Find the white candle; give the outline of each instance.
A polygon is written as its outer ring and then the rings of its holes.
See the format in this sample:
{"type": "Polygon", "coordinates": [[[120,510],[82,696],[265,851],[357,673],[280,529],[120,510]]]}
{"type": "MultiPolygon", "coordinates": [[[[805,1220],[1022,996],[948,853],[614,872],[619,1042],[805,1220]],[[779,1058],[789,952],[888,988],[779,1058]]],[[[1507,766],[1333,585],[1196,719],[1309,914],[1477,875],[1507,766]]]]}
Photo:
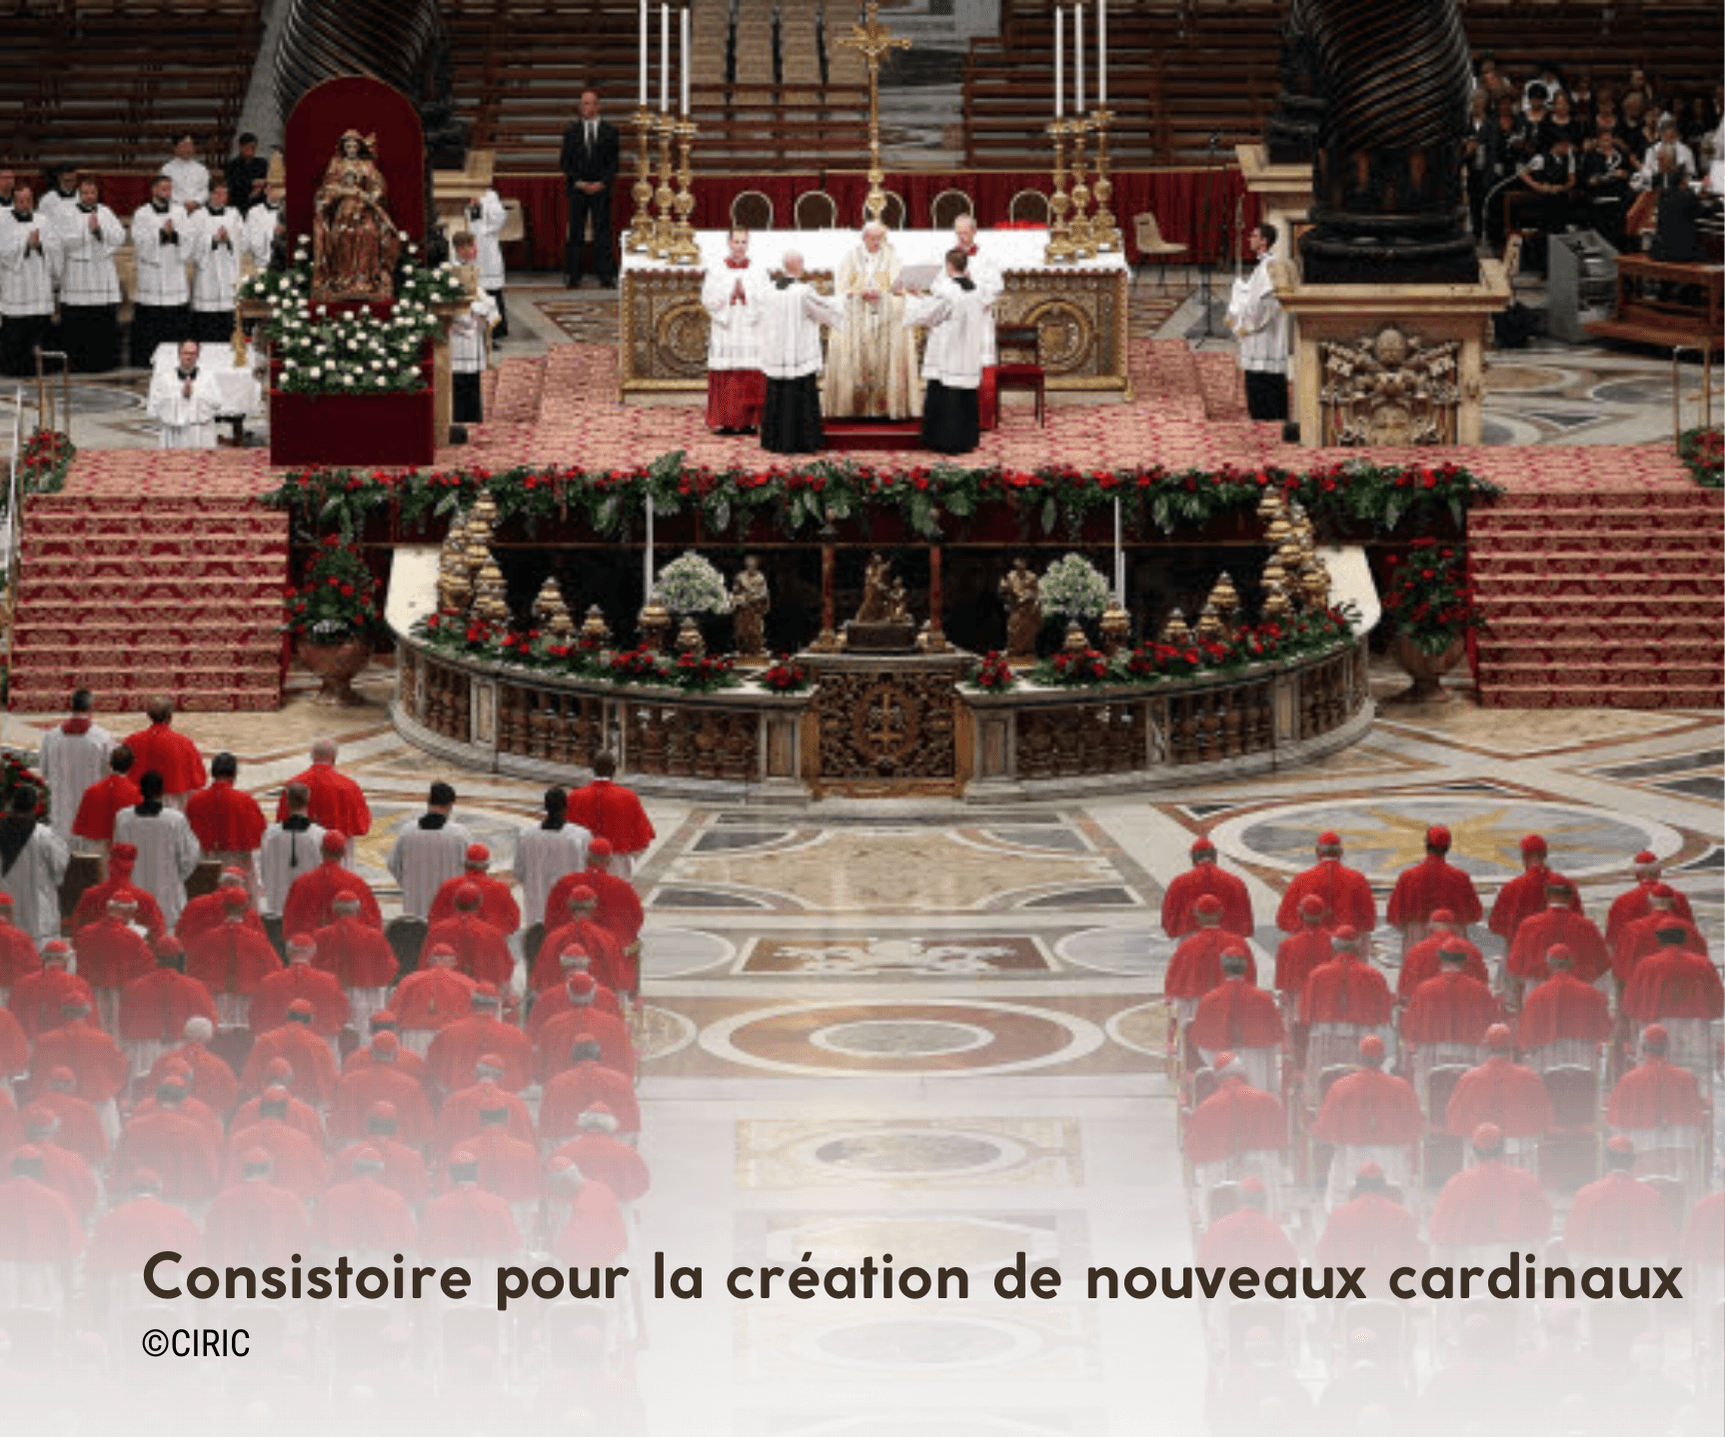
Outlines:
{"type": "Polygon", "coordinates": [[[690,105],[690,10],[686,7],[681,11],[680,24],[681,100],[681,114],[684,119],[688,118],[690,105]]]}
{"type": "Polygon", "coordinates": [[[669,5],[662,3],[660,7],[660,67],[659,110],[662,115],[669,115],[668,93],[670,44],[669,39],[669,5]]]}
{"type": "Polygon", "coordinates": [[[1055,12],[1055,61],[1054,65],[1055,83],[1055,119],[1062,119],[1064,111],[1064,9],[1057,4],[1055,12]]]}
{"type": "Polygon", "coordinates": [[[1097,94],[1099,108],[1106,110],[1107,106],[1107,21],[1108,15],[1107,0],[1098,0],[1097,26],[1098,26],[1097,94]]]}
{"type": "Polygon", "coordinates": [[[640,0],[639,9],[638,61],[639,71],[639,109],[646,110],[648,103],[649,68],[648,51],[649,32],[648,9],[648,0],[640,0]]]}
{"type": "Polygon", "coordinates": [[[1081,118],[1085,111],[1084,100],[1084,7],[1081,3],[1074,6],[1074,48],[1075,64],[1074,115],[1081,118]]]}

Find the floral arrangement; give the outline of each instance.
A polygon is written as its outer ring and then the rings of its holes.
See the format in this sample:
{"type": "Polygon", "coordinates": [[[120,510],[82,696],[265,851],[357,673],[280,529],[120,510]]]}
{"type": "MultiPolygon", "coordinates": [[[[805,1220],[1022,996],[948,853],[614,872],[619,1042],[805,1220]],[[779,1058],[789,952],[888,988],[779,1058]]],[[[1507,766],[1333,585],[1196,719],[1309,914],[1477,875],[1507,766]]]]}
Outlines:
{"type": "Polygon", "coordinates": [[[802,692],[810,686],[811,680],[806,670],[787,656],[781,655],[758,677],[762,687],[774,692],[787,694],[802,692]]]}
{"type": "MultiPolygon", "coordinates": [[[[66,434],[37,427],[31,434],[19,452],[17,466],[21,495],[60,493],[76,451],[75,446],[66,434]]],[[[4,513],[7,505],[7,494],[0,490],[0,513],[4,513]]]]}
{"type": "Polygon", "coordinates": [[[42,775],[28,766],[21,757],[9,751],[0,756],[0,804],[9,804],[12,792],[21,785],[28,784],[36,790],[39,798],[34,816],[45,821],[50,815],[50,791],[42,775]]]}
{"type": "Polygon", "coordinates": [[[1080,554],[1070,553],[1051,563],[1041,581],[1040,594],[1043,612],[1050,616],[1075,620],[1099,617],[1106,608],[1109,595],[1106,581],[1100,571],[1080,554]]]}
{"type": "Polygon", "coordinates": [[[1039,682],[1059,687],[1075,687],[1120,680],[1120,675],[1109,658],[1096,649],[1087,648],[1079,651],[1062,651],[1036,666],[1035,674],[1039,682]]]}
{"type": "Polygon", "coordinates": [[[1388,581],[1382,595],[1384,614],[1394,635],[1407,639],[1428,655],[1439,655],[1470,632],[1485,628],[1484,620],[1473,599],[1472,587],[1466,575],[1466,550],[1428,538],[1416,540],[1404,557],[1389,555],[1384,558],[1388,581]]]}
{"type": "Polygon", "coordinates": [[[298,589],[290,586],[286,592],[284,630],[300,641],[315,644],[338,644],[371,637],[383,620],[376,582],[359,551],[331,535],[322,542],[298,589]]]}
{"type": "Polygon", "coordinates": [[[739,685],[741,681],[735,674],[732,661],[727,658],[704,654],[682,654],[671,665],[670,678],[675,687],[686,691],[705,692],[739,685]]]}
{"type": "Polygon", "coordinates": [[[644,647],[613,654],[604,674],[614,683],[659,685],[687,691],[702,692],[737,686],[741,683],[729,660],[712,656],[687,654],[671,659],[649,648],[644,647]]]}
{"type": "Polygon", "coordinates": [[[976,688],[994,692],[1004,692],[1016,687],[1018,679],[1005,657],[997,651],[989,651],[983,658],[971,681],[976,688]]]}
{"type": "Polygon", "coordinates": [[[722,614],[730,612],[731,600],[723,577],[711,563],[691,550],[661,569],[655,581],[654,599],[678,617],[699,613],[722,614]]]}
{"type": "Polygon", "coordinates": [[[309,306],[311,272],[306,237],[301,237],[288,269],[252,275],[240,285],[240,299],[269,306],[271,313],[265,329],[273,359],[279,364],[277,384],[282,391],[305,394],[413,392],[425,388],[424,345],[438,327],[434,304],[460,301],[466,294],[453,262],[431,271],[420,265],[404,233],[406,252],[397,277],[394,301],[383,314],[362,307],[332,314],[327,305],[309,306]]]}
{"type": "Polygon", "coordinates": [[[1705,426],[1684,431],[1679,437],[1678,454],[1698,483],[1704,487],[1713,488],[1725,487],[1725,435],[1718,426],[1705,426]]]}

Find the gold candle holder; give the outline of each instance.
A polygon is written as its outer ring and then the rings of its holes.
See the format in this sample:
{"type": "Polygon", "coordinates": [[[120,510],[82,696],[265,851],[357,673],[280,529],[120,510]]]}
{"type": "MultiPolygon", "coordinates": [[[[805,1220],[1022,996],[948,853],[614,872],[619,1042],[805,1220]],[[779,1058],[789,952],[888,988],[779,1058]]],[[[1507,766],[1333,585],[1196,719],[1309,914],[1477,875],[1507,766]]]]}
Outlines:
{"type": "Polygon", "coordinates": [[[1118,252],[1123,249],[1123,237],[1111,208],[1112,184],[1109,175],[1108,137],[1113,114],[1104,108],[1094,112],[1093,118],[1097,134],[1096,178],[1092,190],[1095,202],[1095,212],[1091,221],[1093,243],[1097,253],[1118,252]]]}
{"type": "Polygon", "coordinates": [[[1071,187],[1072,216],[1069,225],[1071,255],[1074,260],[1087,260],[1096,253],[1091,220],[1088,211],[1090,191],[1084,179],[1086,165],[1085,154],[1085,138],[1091,123],[1082,117],[1069,121],[1073,137],[1073,151],[1070,165],[1072,182],[1071,187]]]}
{"type": "Polygon", "coordinates": [[[685,120],[674,125],[680,155],[676,176],[678,189],[673,202],[675,217],[667,257],[674,265],[691,265],[700,262],[700,252],[690,220],[693,207],[691,155],[693,139],[699,130],[693,122],[685,120]]]}
{"type": "Polygon", "coordinates": [[[650,151],[650,139],[655,118],[649,108],[642,106],[635,113],[633,122],[637,131],[636,179],[631,191],[635,208],[625,245],[628,252],[637,253],[650,250],[654,235],[654,222],[651,209],[654,192],[650,151]]]}
{"type": "Polygon", "coordinates": [[[666,258],[673,242],[674,220],[674,202],[672,144],[677,122],[668,114],[660,114],[655,117],[654,123],[659,142],[658,181],[654,197],[657,209],[653,222],[651,252],[655,258],[666,258]]]}
{"type": "Polygon", "coordinates": [[[1068,264],[1074,256],[1066,216],[1072,203],[1065,191],[1067,177],[1065,141],[1068,125],[1066,121],[1058,119],[1050,122],[1047,128],[1054,145],[1054,163],[1050,201],[1051,217],[1049,238],[1045,251],[1045,262],[1049,264],[1068,264]]]}

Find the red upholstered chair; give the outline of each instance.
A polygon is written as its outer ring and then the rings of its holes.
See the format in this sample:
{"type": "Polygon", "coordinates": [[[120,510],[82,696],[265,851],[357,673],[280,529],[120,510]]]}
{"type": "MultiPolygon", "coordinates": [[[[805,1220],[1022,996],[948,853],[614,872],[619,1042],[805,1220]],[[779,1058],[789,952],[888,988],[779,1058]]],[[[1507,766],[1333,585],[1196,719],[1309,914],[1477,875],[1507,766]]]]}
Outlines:
{"type": "Polygon", "coordinates": [[[996,406],[996,425],[998,421],[999,396],[1010,390],[1029,392],[1034,395],[1036,421],[1039,426],[1045,426],[1046,374],[1041,362],[1039,326],[1032,324],[997,324],[996,341],[998,360],[995,372],[996,406]],[[1018,355],[1030,355],[1029,359],[1007,360],[1008,352],[1018,355]]]}

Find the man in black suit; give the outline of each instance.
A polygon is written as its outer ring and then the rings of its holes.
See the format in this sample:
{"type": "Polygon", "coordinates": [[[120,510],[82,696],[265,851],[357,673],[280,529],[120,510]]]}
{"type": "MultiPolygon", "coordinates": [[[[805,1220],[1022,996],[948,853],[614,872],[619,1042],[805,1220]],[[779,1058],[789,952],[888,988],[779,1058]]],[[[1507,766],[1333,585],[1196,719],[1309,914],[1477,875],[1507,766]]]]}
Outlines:
{"type": "Polygon", "coordinates": [[[615,285],[617,268],[611,222],[611,196],[619,165],[619,134],[614,126],[599,118],[599,96],[589,89],[580,98],[581,118],[565,128],[559,165],[567,180],[569,227],[566,248],[566,271],[568,287],[579,287],[582,276],[583,233],[590,215],[594,233],[594,269],[602,287],[615,285]]]}

